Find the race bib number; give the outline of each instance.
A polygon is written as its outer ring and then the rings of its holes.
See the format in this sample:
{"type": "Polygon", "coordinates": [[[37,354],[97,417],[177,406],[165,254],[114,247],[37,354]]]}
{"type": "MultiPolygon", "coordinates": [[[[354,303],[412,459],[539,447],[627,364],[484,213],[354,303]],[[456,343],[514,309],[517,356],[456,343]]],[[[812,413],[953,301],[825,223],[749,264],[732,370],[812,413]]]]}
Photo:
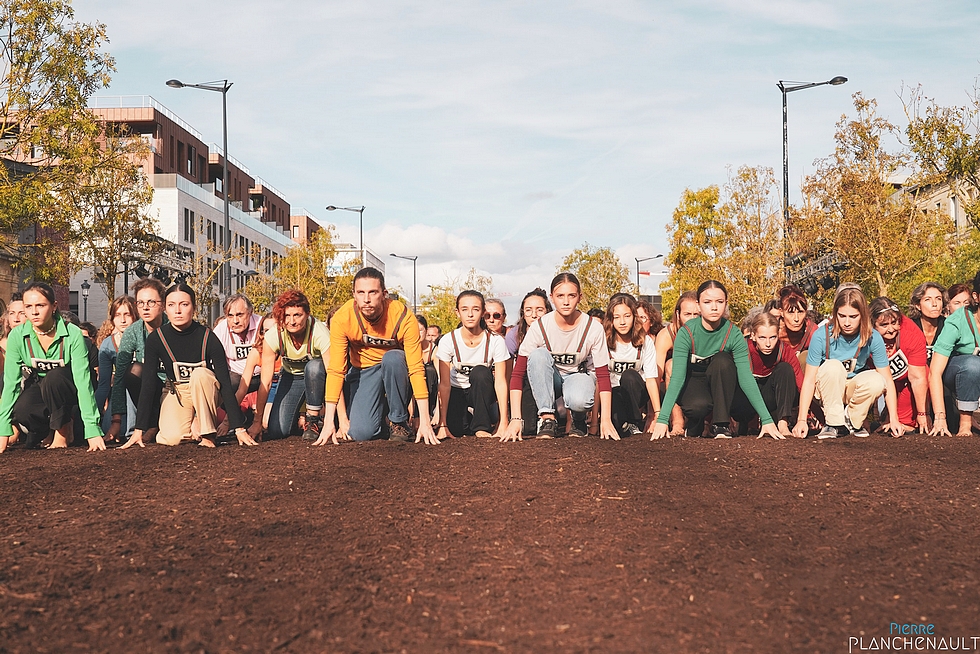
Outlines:
{"type": "Polygon", "coordinates": [[[696,364],[710,361],[710,359],[715,355],[703,356],[699,356],[692,352],[690,356],[690,361],[692,364],[696,364]]]}
{"type": "Polygon", "coordinates": [[[204,367],[204,362],[191,363],[179,362],[174,362],[174,373],[177,383],[185,383],[189,382],[192,373],[196,368],[204,367]]]}
{"type": "Polygon", "coordinates": [[[392,339],[388,339],[375,337],[365,334],[364,333],[363,338],[364,344],[371,347],[379,347],[388,348],[397,347],[399,341],[392,339]]]}
{"type": "Polygon", "coordinates": [[[902,351],[898,350],[893,356],[889,358],[889,367],[891,374],[893,380],[897,380],[903,377],[907,374],[909,367],[907,359],[902,351]]]}
{"type": "Polygon", "coordinates": [[[611,361],[611,371],[616,374],[622,374],[629,370],[633,370],[636,369],[636,361],[611,361]]]}
{"type": "Polygon", "coordinates": [[[576,364],[577,356],[575,353],[552,353],[552,357],[555,365],[573,366],[576,364]]]}
{"type": "Polygon", "coordinates": [[[252,348],[252,345],[235,345],[235,360],[243,360],[247,358],[252,348]]]}
{"type": "Polygon", "coordinates": [[[847,373],[848,374],[854,373],[857,367],[857,360],[858,359],[855,358],[842,362],[847,373]]]}
{"type": "Polygon", "coordinates": [[[40,373],[45,373],[58,368],[64,367],[64,362],[60,360],[54,360],[32,359],[32,367],[40,373]]]}
{"type": "Polygon", "coordinates": [[[460,364],[458,367],[458,373],[468,376],[471,372],[476,366],[472,364],[460,364]]]}
{"type": "Polygon", "coordinates": [[[926,348],[927,358],[927,362],[931,362],[931,361],[933,354],[933,346],[929,345],[928,344],[926,348]]]}

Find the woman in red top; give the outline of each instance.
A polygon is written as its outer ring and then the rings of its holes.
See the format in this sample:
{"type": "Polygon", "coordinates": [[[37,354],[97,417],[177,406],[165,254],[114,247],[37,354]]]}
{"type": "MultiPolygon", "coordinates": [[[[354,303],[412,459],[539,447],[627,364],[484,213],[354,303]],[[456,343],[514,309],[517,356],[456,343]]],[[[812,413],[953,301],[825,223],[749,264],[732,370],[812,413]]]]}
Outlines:
{"type": "Polygon", "coordinates": [[[869,309],[874,327],[881,335],[885,343],[889,366],[897,395],[897,412],[899,421],[911,429],[916,428],[922,433],[928,433],[929,427],[927,410],[928,374],[925,336],[917,325],[902,314],[897,304],[887,297],[878,297],[870,304],[869,309]]]}
{"type": "MultiPolygon", "coordinates": [[[[778,338],[780,319],[767,312],[759,312],[749,324],[750,336],[747,340],[751,369],[770,414],[777,423],[777,428],[783,436],[792,436],[789,422],[795,415],[803,374],[796,353],[778,338]]],[[[739,435],[746,435],[749,422],[757,415],[740,386],[736,391],[731,412],[732,416],[739,424],[739,435]]]]}
{"type": "Polygon", "coordinates": [[[798,362],[801,366],[805,361],[811,338],[816,326],[807,316],[808,304],[802,289],[795,285],[791,284],[780,289],[778,293],[782,322],[779,334],[780,340],[792,350],[798,357],[798,362]]]}

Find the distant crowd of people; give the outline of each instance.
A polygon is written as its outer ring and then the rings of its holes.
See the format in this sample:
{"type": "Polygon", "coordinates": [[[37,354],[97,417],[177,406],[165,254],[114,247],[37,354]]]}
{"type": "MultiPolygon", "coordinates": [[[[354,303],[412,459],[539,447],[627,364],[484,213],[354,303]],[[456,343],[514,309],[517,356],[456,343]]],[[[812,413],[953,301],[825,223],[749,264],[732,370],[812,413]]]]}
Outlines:
{"type": "Polygon", "coordinates": [[[765,306],[753,308],[739,326],[729,320],[728,291],[714,279],[681,294],[666,324],[657,308],[624,292],[611,296],[605,310],[580,311],[581,286],[574,273],[561,273],[552,280],[549,293],[537,288],[524,296],[516,324],[508,327],[504,303],[470,289],[456,296],[457,327],[446,334],[388,294],[382,272],[368,266],[354,275],[352,299],[318,321],[305,294],[293,289],[278,296],[268,316],[257,315],[250,299],[238,293],[226,299],[221,317],[212,327],[197,321],[196,293],[182,282],[166,288],[156,278],[142,278],[128,295],[114,299],[101,329],[59,310],[52,287],[36,281],[9,300],[0,333],[3,376],[0,397],[0,453],[16,442],[27,448],[65,448],[82,435],[90,451],[192,441],[211,448],[224,439],[248,446],[296,435],[315,445],[381,439],[437,444],[448,438],[471,436],[509,441],[566,436],[611,439],[647,434],[653,439],[674,436],[728,438],[750,434],[777,439],[863,437],[878,431],[897,437],[907,432],[970,435],[980,395],[980,272],[971,286],[924,283],[915,289],[905,312],[887,296],[868,301],[856,284],[842,284],[826,320],[814,312],[800,287],[784,285],[765,306]]]}

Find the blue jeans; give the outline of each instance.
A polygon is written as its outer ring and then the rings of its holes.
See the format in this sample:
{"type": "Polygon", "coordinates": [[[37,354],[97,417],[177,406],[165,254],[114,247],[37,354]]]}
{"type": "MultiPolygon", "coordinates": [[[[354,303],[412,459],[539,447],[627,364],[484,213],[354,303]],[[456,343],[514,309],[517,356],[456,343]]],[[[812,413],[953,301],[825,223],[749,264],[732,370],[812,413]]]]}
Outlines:
{"type": "Polygon", "coordinates": [[[950,356],[943,374],[943,382],[947,389],[951,389],[955,395],[958,411],[969,412],[976,411],[980,405],[980,356],[975,356],[971,354],[950,356]]]}
{"type": "Polygon", "coordinates": [[[384,354],[381,363],[367,368],[351,368],[346,375],[344,387],[350,423],[349,434],[355,441],[365,441],[377,438],[381,435],[386,403],[388,408],[387,417],[393,423],[405,423],[409,417],[407,408],[412,396],[405,353],[401,350],[391,350],[384,354]]]}
{"type": "MultiPolygon", "coordinates": [[[[322,358],[315,358],[305,364],[304,375],[294,375],[283,369],[281,372],[270,414],[266,439],[272,440],[284,438],[290,435],[296,427],[298,420],[300,407],[305,401],[308,409],[318,410],[322,408],[325,390],[326,372],[322,358]]],[[[261,415],[256,418],[261,420],[261,415]]]]}
{"type": "Polygon", "coordinates": [[[538,415],[556,413],[555,398],[559,396],[563,397],[566,407],[571,411],[578,413],[590,412],[595,401],[596,379],[593,373],[560,373],[555,366],[550,352],[543,348],[531,351],[527,363],[527,376],[538,411],[538,415]]]}

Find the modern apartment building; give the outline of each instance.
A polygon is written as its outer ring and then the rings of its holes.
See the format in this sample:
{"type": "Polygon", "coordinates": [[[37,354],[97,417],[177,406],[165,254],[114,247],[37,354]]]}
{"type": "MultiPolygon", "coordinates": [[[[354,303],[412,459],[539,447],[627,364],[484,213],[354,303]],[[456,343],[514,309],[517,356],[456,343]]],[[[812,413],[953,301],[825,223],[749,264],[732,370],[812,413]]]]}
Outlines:
{"type": "MultiPolygon", "coordinates": [[[[242,287],[251,271],[271,273],[288,248],[304,241],[320,227],[313,216],[304,210],[294,213],[282,193],[232,156],[228,156],[229,188],[223,188],[223,160],[221,147],[208,143],[199,132],[150,96],[93,97],[90,108],[100,119],[128,127],[131,133],[140,135],[149,146],[149,152],[141,165],[154,190],[150,213],[157,220],[159,236],[169,242],[166,253],[155,260],[128,270],[117,282],[116,295],[123,293],[140,277],[149,273],[166,278],[188,272],[195,257],[217,256],[225,239],[224,216],[224,196],[229,194],[231,245],[248,253],[239,260],[232,261],[232,287],[226,289],[220,275],[216,275],[215,286],[219,298],[242,287]]],[[[99,271],[87,267],[73,277],[69,285],[70,306],[79,316],[99,324],[107,314],[108,302],[99,271]],[[86,303],[81,292],[84,280],[92,285],[86,303]]]]}

